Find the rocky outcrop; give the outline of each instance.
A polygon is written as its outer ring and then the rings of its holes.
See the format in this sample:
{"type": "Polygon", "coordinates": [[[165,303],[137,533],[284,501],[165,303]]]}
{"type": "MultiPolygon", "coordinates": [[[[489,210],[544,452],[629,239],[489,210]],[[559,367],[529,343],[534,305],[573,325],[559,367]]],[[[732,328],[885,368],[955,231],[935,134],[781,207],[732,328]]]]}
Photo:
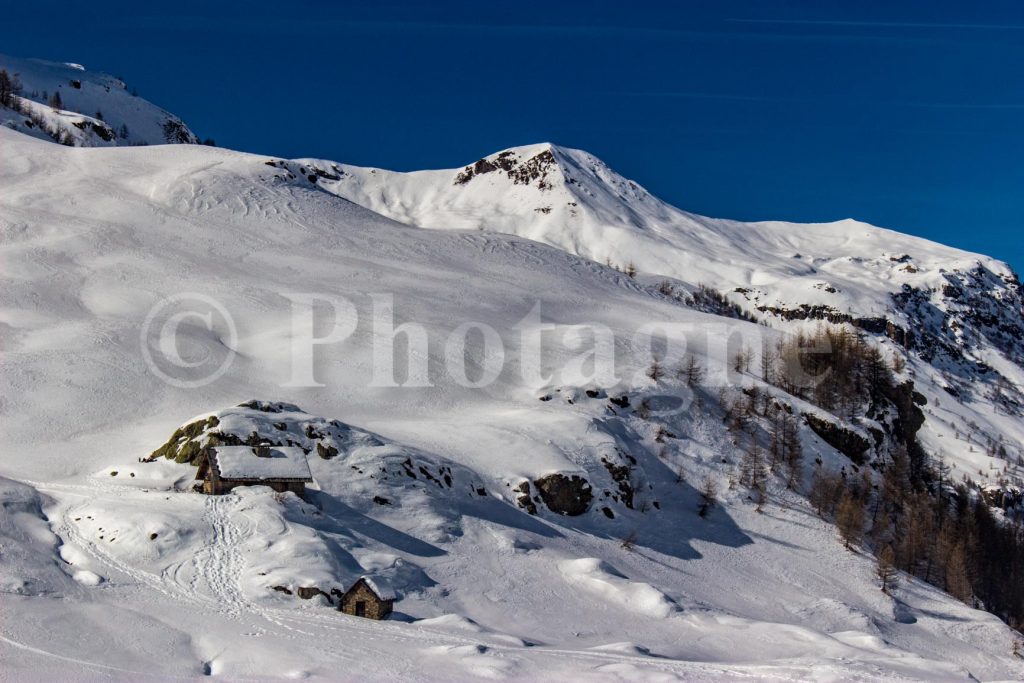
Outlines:
{"type": "MultiPolygon", "coordinates": [[[[618,495],[612,496],[614,500],[622,502],[628,509],[633,509],[635,492],[632,481],[631,474],[631,466],[624,464],[617,464],[606,458],[602,458],[601,462],[619,489],[618,495]]],[[[635,459],[631,459],[635,464],[635,459]]]]}
{"type": "Polygon", "coordinates": [[[311,599],[319,595],[324,596],[328,602],[333,603],[334,602],[330,594],[315,586],[311,586],[309,587],[297,587],[297,593],[298,597],[305,600],[311,599]]]}
{"type": "Polygon", "coordinates": [[[893,438],[906,446],[911,466],[912,475],[917,477],[923,474],[927,464],[928,456],[918,441],[916,435],[925,422],[925,415],[919,406],[927,404],[926,398],[914,389],[914,383],[909,380],[900,384],[882,387],[882,394],[896,409],[896,417],[891,426],[893,438]]]}
{"type": "Polygon", "coordinates": [[[915,339],[913,333],[892,321],[882,317],[855,317],[829,306],[801,304],[794,308],[782,308],[762,305],[757,307],[758,311],[772,315],[788,321],[799,320],[818,320],[838,324],[846,323],[870,333],[884,335],[904,347],[910,349],[915,347],[915,339]]]}
{"type": "Polygon", "coordinates": [[[967,363],[982,371],[989,369],[973,359],[973,354],[964,352],[990,344],[1018,364],[1024,363],[1024,293],[1016,273],[996,274],[979,262],[973,269],[955,269],[944,273],[945,283],[935,290],[917,288],[905,285],[901,291],[892,295],[893,303],[908,319],[919,322],[917,351],[924,360],[930,362],[943,356],[955,361],[967,363]]]}
{"type": "Polygon", "coordinates": [[[567,475],[556,473],[538,479],[533,482],[548,509],[558,514],[569,516],[577,516],[585,513],[588,509],[593,496],[591,485],[585,478],[577,475],[567,475]]]}
{"type": "Polygon", "coordinates": [[[803,415],[808,425],[817,435],[834,448],[845,455],[856,464],[861,465],[865,463],[866,457],[872,443],[867,439],[853,431],[822,418],[812,413],[804,413],[803,415]]]}
{"type": "Polygon", "coordinates": [[[531,497],[530,484],[528,481],[522,481],[519,486],[514,489],[519,495],[517,498],[518,505],[532,515],[537,514],[537,508],[531,497]]]}
{"type": "Polygon", "coordinates": [[[1002,486],[1004,487],[990,487],[982,490],[982,494],[988,504],[1002,509],[1008,511],[1016,509],[1024,509],[1024,492],[1018,488],[1014,487],[1002,486]]]}
{"type": "Polygon", "coordinates": [[[498,171],[504,172],[515,184],[528,185],[537,180],[537,187],[542,190],[550,189],[552,185],[547,179],[548,170],[558,165],[552,150],[545,150],[521,162],[514,151],[504,151],[493,157],[481,159],[471,165],[464,168],[456,177],[454,183],[458,185],[464,185],[470,182],[474,177],[498,171]]]}

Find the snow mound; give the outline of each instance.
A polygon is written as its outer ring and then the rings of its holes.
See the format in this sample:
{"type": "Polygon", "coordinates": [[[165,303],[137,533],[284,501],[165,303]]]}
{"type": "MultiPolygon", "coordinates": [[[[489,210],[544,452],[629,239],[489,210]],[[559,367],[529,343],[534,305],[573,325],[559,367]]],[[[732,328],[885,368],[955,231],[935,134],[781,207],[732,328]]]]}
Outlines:
{"type": "Polygon", "coordinates": [[[73,577],[76,581],[86,586],[97,586],[104,580],[100,576],[88,570],[79,570],[74,572],[73,577]]]}
{"type": "Polygon", "coordinates": [[[655,618],[666,618],[679,611],[679,607],[663,593],[649,584],[632,581],[605,562],[597,558],[580,558],[559,563],[559,569],[569,583],[619,606],[655,618]]]}
{"type": "Polygon", "coordinates": [[[460,615],[454,614],[447,614],[439,616],[423,619],[421,619],[416,622],[418,626],[438,627],[474,633],[480,633],[484,631],[482,627],[474,621],[460,615]]]}

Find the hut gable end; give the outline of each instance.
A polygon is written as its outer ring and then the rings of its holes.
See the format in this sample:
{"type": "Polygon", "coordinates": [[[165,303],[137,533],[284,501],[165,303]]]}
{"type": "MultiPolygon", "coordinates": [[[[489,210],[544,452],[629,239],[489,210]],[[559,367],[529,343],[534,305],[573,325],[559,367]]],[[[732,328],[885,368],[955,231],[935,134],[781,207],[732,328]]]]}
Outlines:
{"type": "Polygon", "coordinates": [[[382,587],[385,582],[368,577],[360,577],[345,593],[342,597],[339,609],[346,614],[374,619],[383,619],[392,613],[395,596],[393,591],[388,587],[382,587]]]}

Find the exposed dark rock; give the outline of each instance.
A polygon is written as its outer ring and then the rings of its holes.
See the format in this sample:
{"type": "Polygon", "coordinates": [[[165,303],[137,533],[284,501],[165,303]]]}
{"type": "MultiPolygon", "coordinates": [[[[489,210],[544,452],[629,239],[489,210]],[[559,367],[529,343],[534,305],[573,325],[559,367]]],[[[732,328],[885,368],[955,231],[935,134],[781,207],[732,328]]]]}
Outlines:
{"type": "Polygon", "coordinates": [[[286,411],[299,411],[298,407],[292,404],[279,402],[269,402],[254,399],[240,404],[238,407],[243,407],[268,413],[280,413],[286,411]]]}
{"type": "Polygon", "coordinates": [[[943,355],[965,367],[968,381],[974,372],[987,372],[987,366],[975,360],[969,350],[983,343],[992,345],[1019,364],[1024,357],[1024,294],[1016,274],[997,275],[978,262],[973,269],[946,271],[943,275],[947,282],[938,290],[926,290],[905,285],[902,291],[892,295],[893,302],[908,318],[918,323],[916,330],[919,341],[915,348],[924,360],[930,362],[943,355]]]}
{"type": "Polygon", "coordinates": [[[330,173],[322,169],[314,167],[309,169],[311,175],[307,176],[310,182],[316,182],[317,178],[327,180],[336,181],[340,180],[340,176],[335,174],[330,173]]]}
{"type": "Polygon", "coordinates": [[[441,481],[422,465],[419,465],[418,469],[420,473],[425,479],[434,483],[440,486],[442,485],[441,481]]]}
{"type": "Polygon", "coordinates": [[[463,185],[471,181],[474,177],[502,170],[516,184],[529,185],[536,179],[539,189],[544,190],[549,189],[553,186],[546,179],[548,171],[553,167],[557,167],[557,161],[550,150],[546,150],[520,163],[517,159],[514,152],[508,151],[500,153],[493,160],[481,159],[466,168],[455,177],[454,184],[463,185]]]}
{"type": "Polygon", "coordinates": [[[340,453],[336,447],[328,445],[326,446],[317,441],[316,448],[318,456],[324,459],[330,459],[337,456],[340,453]]]}
{"type": "MultiPolygon", "coordinates": [[[[198,420],[175,430],[167,442],[150,454],[147,460],[154,460],[162,456],[168,459],[174,459],[179,462],[186,462],[179,459],[179,450],[189,444],[206,430],[219,425],[219,419],[214,416],[204,419],[198,420]]],[[[195,452],[189,452],[189,460],[198,453],[198,444],[195,452]]]]}
{"type": "Polygon", "coordinates": [[[288,595],[292,595],[294,593],[290,589],[284,586],[277,585],[279,586],[272,586],[271,588],[272,590],[284,593],[288,595]]]}
{"type": "Polygon", "coordinates": [[[845,455],[858,465],[864,464],[866,454],[871,446],[870,442],[859,434],[811,413],[804,413],[803,415],[809,427],[827,443],[845,455]]]}
{"type": "Polygon", "coordinates": [[[313,586],[314,587],[299,587],[296,592],[299,598],[304,599],[310,599],[315,597],[318,595],[323,595],[327,600],[333,604],[333,601],[330,595],[317,587],[313,586]]]}
{"type": "Polygon", "coordinates": [[[85,132],[91,131],[103,140],[108,142],[112,140],[116,137],[115,132],[102,122],[78,121],[71,124],[85,132]]]}
{"type": "MultiPolygon", "coordinates": [[[[631,469],[628,465],[622,464],[615,464],[606,458],[602,458],[601,462],[612,478],[616,483],[618,487],[622,502],[628,508],[633,509],[634,495],[635,493],[631,478],[631,469]]],[[[636,460],[627,454],[625,457],[635,464],[636,460]]]]}
{"type": "Polygon", "coordinates": [[[391,505],[391,501],[387,498],[377,495],[373,496],[373,502],[379,505],[391,505]]]}
{"type": "Polygon", "coordinates": [[[914,383],[909,380],[901,384],[883,388],[883,394],[895,407],[897,411],[897,416],[892,425],[895,438],[906,445],[911,465],[911,473],[915,478],[923,474],[927,464],[927,455],[917,440],[916,435],[925,422],[925,416],[918,404],[917,397],[925,398],[914,390],[914,383]]]}
{"type": "Polygon", "coordinates": [[[569,516],[577,516],[587,511],[592,498],[592,492],[591,485],[582,476],[554,473],[533,481],[541,498],[550,511],[569,516]]]}
{"type": "Polygon", "coordinates": [[[758,311],[771,314],[786,320],[821,320],[836,324],[846,323],[870,333],[877,334],[882,334],[906,348],[914,348],[914,335],[888,319],[879,317],[867,317],[857,318],[827,305],[817,305],[801,304],[794,308],[781,308],[762,305],[757,307],[758,311]]]}
{"type": "Polygon", "coordinates": [[[163,124],[162,129],[164,136],[166,142],[172,144],[184,144],[197,142],[183,122],[177,119],[171,118],[167,118],[163,124]]]}
{"type": "Polygon", "coordinates": [[[526,510],[529,514],[533,515],[537,514],[537,509],[530,495],[530,485],[528,481],[524,481],[513,490],[522,494],[517,497],[517,503],[526,510]]]}
{"type": "Polygon", "coordinates": [[[1007,511],[1018,508],[1024,508],[1024,491],[1013,488],[1002,487],[998,488],[983,489],[982,494],[987,502],[991,505],[1007,511]]]}
{"type": "Polygon", "coordinates": [[[101,124],[93,123],[93,132],[104,141],[109,142],[115,139],[116,135],[114,131],[110,127],[105,124],[101,124]]]}

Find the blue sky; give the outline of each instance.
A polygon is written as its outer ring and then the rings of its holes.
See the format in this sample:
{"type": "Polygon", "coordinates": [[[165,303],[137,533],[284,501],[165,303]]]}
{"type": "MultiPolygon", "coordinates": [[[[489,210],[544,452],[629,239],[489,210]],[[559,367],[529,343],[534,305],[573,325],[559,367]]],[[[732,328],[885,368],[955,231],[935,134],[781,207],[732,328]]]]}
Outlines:
{"type": "Polygon", "coordinates": [[[996,256],[1024,271],[1024,37],[1024,2],[813,2],[513,2],[250,2],[244,3],[6,3],[0,27],[0,53],[76,62],[121,76],[140,94],[182,116],[199,135],[214,137],[220,146],[283,156],[309,156],[402,170],[460,166],[502,148],[546,140],[588,150],[671,203],[699,214],[741,219],[829,220],[852,217],[996,256]]]}

